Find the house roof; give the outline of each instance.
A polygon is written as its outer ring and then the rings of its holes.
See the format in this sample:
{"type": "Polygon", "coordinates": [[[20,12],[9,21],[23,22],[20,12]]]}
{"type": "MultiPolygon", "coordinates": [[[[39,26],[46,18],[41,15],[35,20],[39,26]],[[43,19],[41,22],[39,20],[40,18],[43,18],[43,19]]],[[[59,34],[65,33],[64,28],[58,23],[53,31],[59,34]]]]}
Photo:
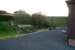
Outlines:
{"type": "Polygon", "coordinates": [[[4,21],[13,20],[13,17],[14,15],[5,11],[0,11],[0,21],[4,21]]]}
{"type": "Polygon", "coordinates": [[[0,15],[3,16],[1,15],[6,16],[14,16],[12,14],[2,10],[0,10],[0,15]]]}
{"type": "Polygon", "coordinates": [[[7,13],[8,14],[0,14],[0,16],[11,16],[11,17],[15,15],[11,14],[7,13]]]}

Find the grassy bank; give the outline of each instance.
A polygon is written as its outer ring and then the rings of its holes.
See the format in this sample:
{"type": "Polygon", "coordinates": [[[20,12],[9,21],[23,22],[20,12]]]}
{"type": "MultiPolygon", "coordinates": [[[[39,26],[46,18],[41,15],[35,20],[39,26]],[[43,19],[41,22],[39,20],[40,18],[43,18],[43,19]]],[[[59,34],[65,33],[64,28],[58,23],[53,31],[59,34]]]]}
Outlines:
{"type": "Polygon", "coordinates": [[[4,37],[16,35],[16,32],[13,26],[11,26],[9,22],[0,22],[0,39],[4,37]]]}
{"type": "Polygon", "coordinates": [[[16,33],[14,32],[10,33],[12,32],[8,33],[6,33],[0,34],[0,40],[8,39],[16,37],[16,33]]]}

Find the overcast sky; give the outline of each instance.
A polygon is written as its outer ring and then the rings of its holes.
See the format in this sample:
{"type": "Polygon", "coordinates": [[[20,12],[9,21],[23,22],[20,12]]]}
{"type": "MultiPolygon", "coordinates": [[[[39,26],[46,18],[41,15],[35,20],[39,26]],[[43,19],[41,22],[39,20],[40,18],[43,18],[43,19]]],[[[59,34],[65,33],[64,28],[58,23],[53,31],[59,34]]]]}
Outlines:
{"type": "Polygon", "coordinates": [[[31,14],[37,12],[41,11],[42,13],[47,15],[50,16],[68,16],[68,10],[67,6],[65,2],[65,0],[0,0],[0,10],[5,10],[11,13],[17,10],[24,10],[29,13],[31,14]]]}

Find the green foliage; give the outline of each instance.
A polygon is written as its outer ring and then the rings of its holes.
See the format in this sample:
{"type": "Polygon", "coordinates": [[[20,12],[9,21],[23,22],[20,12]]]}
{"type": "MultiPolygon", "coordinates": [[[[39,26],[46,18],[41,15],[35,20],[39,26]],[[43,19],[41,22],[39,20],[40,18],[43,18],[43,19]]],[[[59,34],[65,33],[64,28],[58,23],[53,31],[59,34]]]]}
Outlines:
{"type": "Polygon", "coordinates": [[[20,28],[24,31],[22,32],[29,33],[34,31],[34,28],[32,27],[22,27],[24,28],[20,28]]]}
{"type": "Polygon", "coordinates": [[[11,32],[15,32],[14,28],[13,30],[14,27],[9,25],[9,22],[4,22],[0,21],[0,34],[3,33],[7,33],[7,34],[11,32]]]}
{"type": "Polygon", "coordinates": [[[10,16],[0,15],[0,21],[8,21],[12,19],[12,17],[10,16]]]}

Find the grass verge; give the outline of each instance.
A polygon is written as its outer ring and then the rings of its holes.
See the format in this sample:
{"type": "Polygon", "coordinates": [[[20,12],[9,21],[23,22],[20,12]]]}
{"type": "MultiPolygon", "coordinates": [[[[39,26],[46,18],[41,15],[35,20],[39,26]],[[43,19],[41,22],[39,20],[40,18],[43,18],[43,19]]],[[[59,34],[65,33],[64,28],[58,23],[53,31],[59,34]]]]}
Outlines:
{"type": "Polygon", "coordinates": [[[11,38],[15,38],[16,36],[16,32],[11,32],[9,33],[1,33],[0,36],[0,40],[8,39],[11,38]]]}
{"type": "MultiPolygon", "coordinates": [[[[8,39],[17,38],[18,37],[28,35],[26,34],[18,34],[15,32],[12,32],[8,33],[1,33],[0,36],[0,40],[4,40],[8,39]]],[[[35,32],[41,32],[48,31],[48,29],[40,29],[35,32]]],[[[28,32],[28,34],[29,34],[29,33],[28,32]]]]}

